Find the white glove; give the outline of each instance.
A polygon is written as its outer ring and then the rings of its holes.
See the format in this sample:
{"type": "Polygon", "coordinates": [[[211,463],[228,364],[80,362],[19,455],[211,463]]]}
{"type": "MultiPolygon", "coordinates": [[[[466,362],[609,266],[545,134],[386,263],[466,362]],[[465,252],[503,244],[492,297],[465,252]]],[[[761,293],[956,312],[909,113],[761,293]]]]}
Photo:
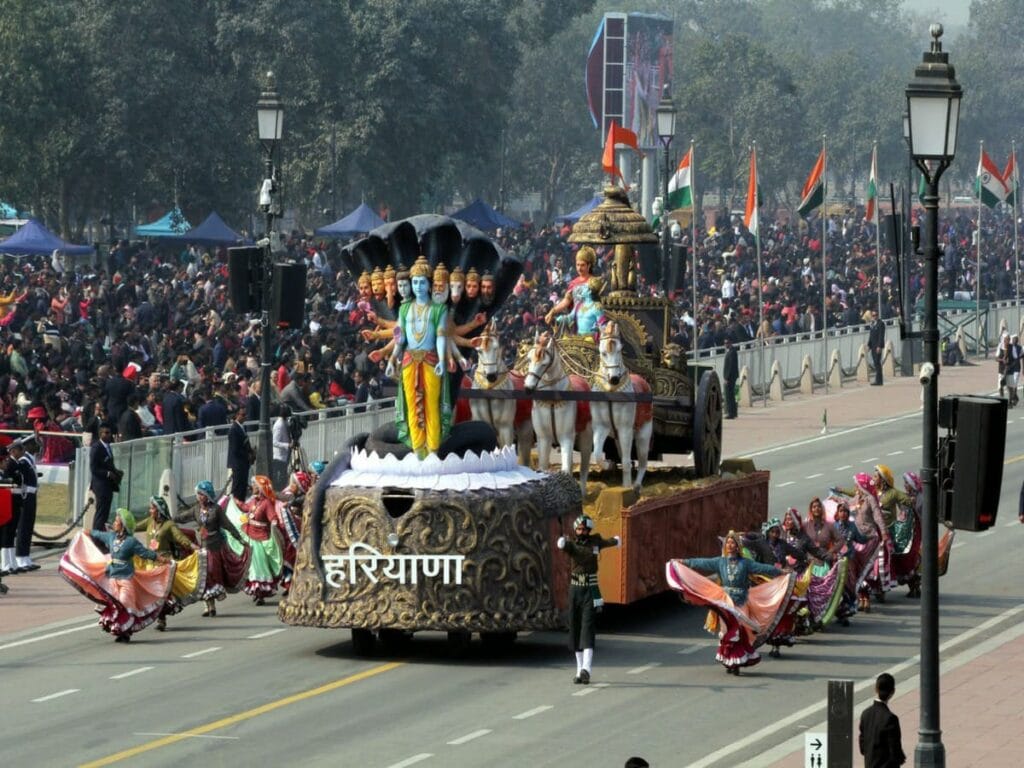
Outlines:
{"type": "Polygon", "coordinates": [[[621,537],[616,535],[612,537],[617,547],[621,547],[621,537]]]}
{"type": "Polygon", "coordinates": [[[564,536],[560,536],[557,541],[556,544],[559,549],[564,549],[566,543],[566,539],[564,536]]]}

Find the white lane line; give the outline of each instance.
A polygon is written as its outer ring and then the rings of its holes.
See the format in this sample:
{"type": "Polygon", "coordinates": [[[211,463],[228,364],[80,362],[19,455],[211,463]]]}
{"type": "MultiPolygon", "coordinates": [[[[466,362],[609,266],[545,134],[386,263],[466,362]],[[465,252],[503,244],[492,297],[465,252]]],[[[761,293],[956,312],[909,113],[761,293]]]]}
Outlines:
{"type": "Polygon", "coordinates": [[[917,445],[911,446],[910,450],[920,450],[922,447],[921,443],[917,445]]]}
{"type": "Polygon", "coordinates": [[[221,650],[221,647],[211,647],[198,651],[183,655],[181,658],[188,659],[194,658],[221,650]]]}
{"type": "Polygon", "coordinates": [[[657,667],[661,666],[661,662],[653,662],[627,671],[626,674],[632,675],[636,675],[641,674],[657,667]]]}
{"type": "Polygon", "coordinates": [[[596,692],[601,689],[608,687],[609,683],[599,683],[587,687],[585,689],[572,694],[572,696],[579,697],[585,696],[596,692]]]}
{"type": "Polygon", "coordinates": [[[823,476],[823,473],[817,473],[805,477],[805,479],[812,480],[810,479],[815,479],[823,476]]]}
{"type": "Polygon", "coordinates": [[[91,623],[38,636],[11,642],[0,646],[0,651],[34,643],[96,627],[97,625],[95,621],[91,623]]]}
{"type": "Polygon", "coordinates": [[[790,485],[794,485],[795,481],[789,481],[781,483],[780,483],[775,487],[780,488],[785,487],[790,485]]]}
{"type": "Polygon", "coordinates": [[[430,758],[434,755],[430,753],[421,753],[410,757],[397,763],[393,764],[387,768],[406,768],[430,758]]]}
{"type": "Polygon", "coordinates": [[[55,699],[81,691],[78,689],[67,689],[52,694],[31,700],[34,703],[41,703],[55,699]]]}
{"type": "Polygon", "coordinates": [[[847,470],[853,467],[851,466],[853,465],[843,465],[843,466],[835,468],[834,472],[835,471],[840,471],[847,470]]]}
{"type": "Polygon", "coordinates": [[[980,538],[988,536],[996,532],[993,528],[978,534],[977,538],[980,538]]]}
{"type": "Polygon", "coordinates": [[[149,736],[170,736],[192,738],[219,739],[220,740],[238,740],[242,737],[234,736],[229,736],[185,733],[179,732],[135,732],[134,735],[149,736]]]}
{"type": "Polygon", "coordinates": [[[711,646],[699,645],[690,647],[677,651],[677,654],[682,655],[686,655],[694,653],[708,648],[711,646]]]}
{"type": "Polygon", "coordinates": [[[286,631],[287,628],[279,628],[248,636],[247,639],[261,639],[267,637],[286,631]]]}
{"type": "Polygon", "coordinates": [[[549,710],[553,709],[553,705],[542,705],[514,716],[512,719],[519,720],[524,720],[549,710]]]}
{"type": "Polygon", "coordinates": [[[144,666],[126,672],[111,676],[109,679],[114,680],[120,680],[154,669],[154,666],[144,666]]]}
{"type": "Polygon", "coordinates": [[[955,549],[964,546],[964,542],[958,542],[954,544],[953,543],[952,549],[955,549]]]}
{"type": "Polygon", "coordinates": [[[899,450],[887,453],[887,456],[894,456],[901,455],[905,452],[901,450],[899,450]]]}
{"type": "Polygon", "coordinates": [[[877,461],[878,457],[872,457],[870,458],[864,459],[863,458],[862,463],[868,463],[872,462],[877,461]]]}
{"type": "Polygon", "coordinates": [[[492,733],[491,729],[480,729],[448,742],[445,744],[455,746],[462,745],[476,739],[492,733]]]}
{"type": "Polygon", "coordinates": [[[1004,527],[1012,527],[1017,526],[1021,524],[1019,521],[1012,521],[1005,524],[1004,527]]]}

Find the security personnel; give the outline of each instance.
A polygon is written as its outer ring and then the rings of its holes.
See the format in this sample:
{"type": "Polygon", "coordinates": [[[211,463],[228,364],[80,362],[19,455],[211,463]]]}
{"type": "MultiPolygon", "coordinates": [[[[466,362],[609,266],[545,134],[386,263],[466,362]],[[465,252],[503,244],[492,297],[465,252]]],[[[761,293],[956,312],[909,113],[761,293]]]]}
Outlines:
{"type": "Polygon", "coordinates": [[[37,445],[35,435],[27,435],[11,444],[11,455],[16,461],[16,466],[20,471],[23,497],[15,538],[15,556],[16,572],[24,572],[37,570],[41,567],[32,561],[30,554],[32,538],[36,516],[38,484],[38,473],[34,457],[29,450],[37,445]]]}
{"type": "Polygon", "coordinates": [[[558,539],[557,546],[571,558],[569,597],[569,643],[576,656],[577,671],[573,680],[575,684],[589,684],[591,675],[596,626],[596,601],[600,600],[598,589],[598,556],[601,549],[621,545],[618,535],[609,540],[593,533],[594,521],[588,515],[582,514],[575,519],[574,528],[575,537],[570,541],[563,536],[558,539]]]}

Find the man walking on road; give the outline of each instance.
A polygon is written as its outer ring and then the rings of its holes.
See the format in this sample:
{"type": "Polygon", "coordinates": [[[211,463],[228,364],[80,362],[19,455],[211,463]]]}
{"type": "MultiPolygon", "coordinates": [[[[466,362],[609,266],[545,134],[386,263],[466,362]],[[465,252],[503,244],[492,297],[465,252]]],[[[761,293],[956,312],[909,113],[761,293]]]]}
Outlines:
{"type": "Polygon", "coordinates": [[[875,378],[871,385],[882,386],[882,358],[885,342],[885,327],[883,322],[880,318],[877,311],[873,311],[872,314],[873,321],[870,328],[869,338],[868,343],[873,362],[875,378]]]}
{"type": "Polygon", "coordinates": [[[738,378],[738,354],[730,338],[725,339],[725,353],[723,363],[723,375],[725,391],[726,419],[735,419],[737,415],[737,404],[735,394],[735,389],[738,378]]]}
{"type": "Polygon", "coordinates": [[[876,680],[876,698],[870,707],[863,711],[860,718],[859,741],[859,749],[864,758],[865,768],[898,768],[906,762],[906,756],[902,749],[899,719],[888,707],[887,703],[895,692],[895,681],[890,673],[882,673],[876,680]]]}

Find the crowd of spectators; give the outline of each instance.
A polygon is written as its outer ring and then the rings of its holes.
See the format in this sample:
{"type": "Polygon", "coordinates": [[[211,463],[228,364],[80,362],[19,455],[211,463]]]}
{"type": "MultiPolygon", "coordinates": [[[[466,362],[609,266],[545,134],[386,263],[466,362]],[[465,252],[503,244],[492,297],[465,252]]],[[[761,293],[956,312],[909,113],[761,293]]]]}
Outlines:
{"type": "MultiPolygon", "coordinates": [[[[61,257],[4,259],[0,276],[0,428],[96,433],[108,421],[121,440],[226,425],[235,409],[245,406],[250,420],[259,414],[260,323],[233,311],[228,300],[227,250],[118,242],[98,262],[61,257]]],[[[874,229],[851,216],[830,216],[827,222],[827,259],[823,308],[821,221],[766,223],[761,236],[761,268],[764,321],[761,325],[754,240],[737,216],[722,211],[711,226],[698,228],[696,242],[697,307],[693,307],[689,266],[684,283],[673,294],[672,341],[689,350],[695,333],[700,348],[810,331],[866,323],[871,309],[888,318],[898,314],[896,263],[889,249],[882,249],[880,292],[874,229]]],[[[355,279],[341,263],[339,242],[313,241],[295,233],[288,244],[291,259],[308,264],[306,322],[303,330],[277,335],[272,379],[275,416],[283,404],[295,413],[346,403],[363,403],[391,395],[395,388],[358,334],[363,322],[355,279]]],[[[497,317],[507,352],[511,356],[518,341],[530,336],[573,276],[575,246],[568,243],[569,226],[498,231],[499,243],[522,258],[525,271],[497,317]]],[[[974,296],[976,221],[966,212],[943,219],[944,274],[950,297],[974,296]]],[[[994,216],[982,220],[982,298],[1013,298],[1013,222],[994,216]]],[[[41,461],[58,463],[71,459],[75,441],[59,437],[45,440],[41,461]]],[[[913,303],[922,293],[920,264],[910,264],[910,295],[913,303]]],[[[656,282],[657,251],[640,255],[641,271],[656,282]]],[[[599,248],[598,275],[607,270],[611,253],[599,248]]],[[[692,248],[689,229],[681,230],[677,241],[692,248]]],[[[641,276],[641,291],[656,292],[656,288],[641,276]]]]}

